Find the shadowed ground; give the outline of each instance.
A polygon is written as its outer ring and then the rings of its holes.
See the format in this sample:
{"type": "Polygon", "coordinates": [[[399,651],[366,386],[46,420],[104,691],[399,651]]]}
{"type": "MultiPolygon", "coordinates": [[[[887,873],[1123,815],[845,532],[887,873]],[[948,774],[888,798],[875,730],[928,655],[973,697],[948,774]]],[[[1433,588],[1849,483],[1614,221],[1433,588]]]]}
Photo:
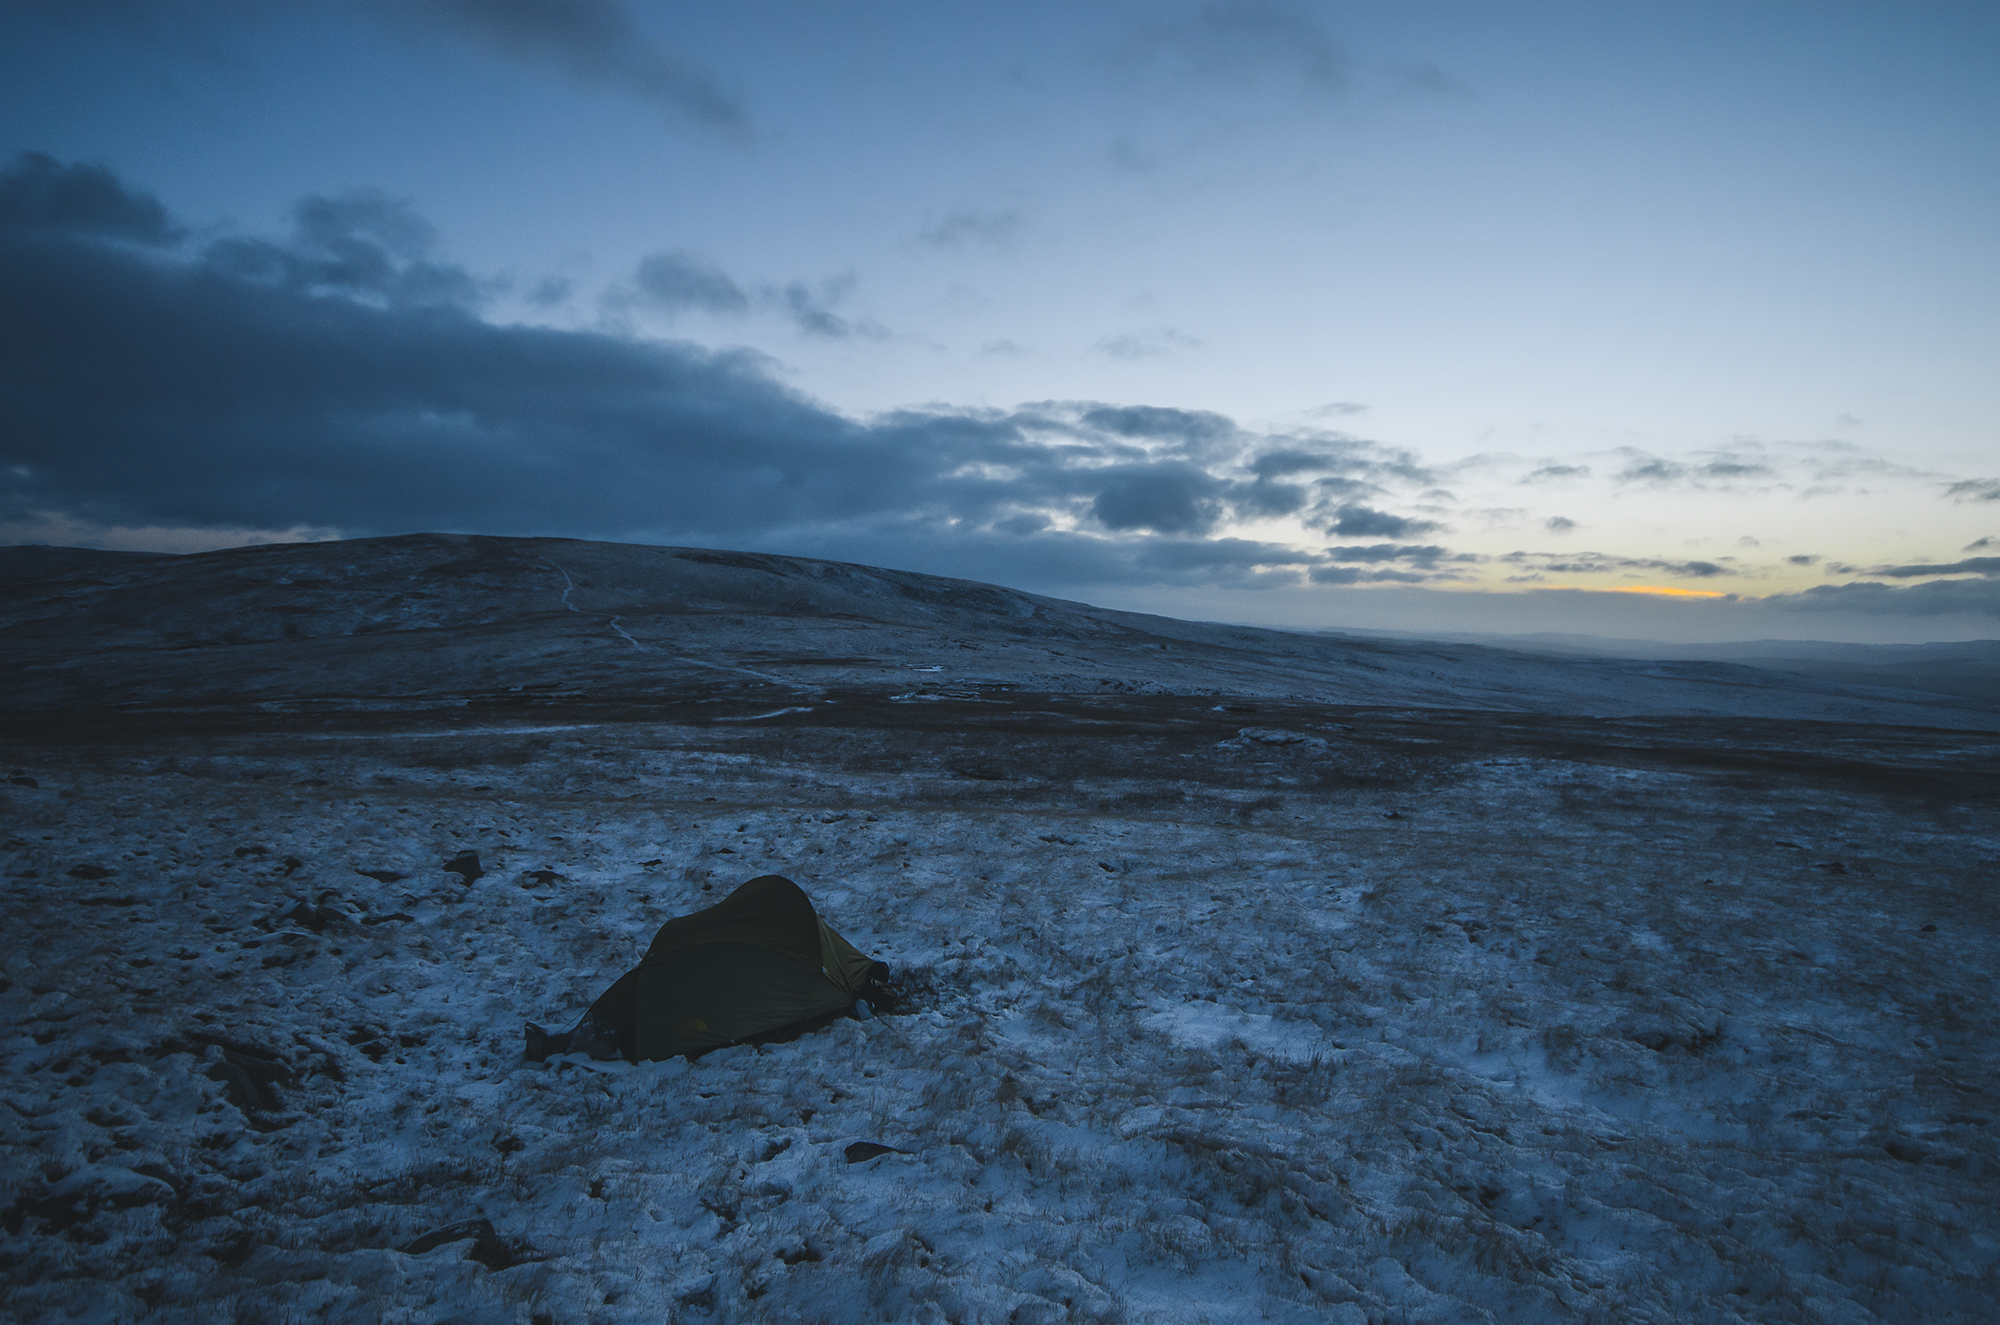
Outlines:
{"type": "Polygon", "coordinates": [[[9,939],[0,980],[5,1309],[33,1321],[79,1307],[154,1319],[563,1320],[1990,1320],[1996,1304],[1994,988],[2000,737],[1917,725],[1626,712],[1623,716],[1250,692],[1170,693],[1156,675],[1121,675],[1122,692],[910,671],[878,685],[826,675],[809,691],[747,674],[624,694],[472,687],[440,668],[433,694],[179,703],[156,689],[15,714],[2,758],[9,939]],[[766,871],[799,880],[836,929],[898,970],[902,1014],[668,1064],[521,1063],[521,1020],[572,1015],[640,954],[658,924],[766,871]]]}

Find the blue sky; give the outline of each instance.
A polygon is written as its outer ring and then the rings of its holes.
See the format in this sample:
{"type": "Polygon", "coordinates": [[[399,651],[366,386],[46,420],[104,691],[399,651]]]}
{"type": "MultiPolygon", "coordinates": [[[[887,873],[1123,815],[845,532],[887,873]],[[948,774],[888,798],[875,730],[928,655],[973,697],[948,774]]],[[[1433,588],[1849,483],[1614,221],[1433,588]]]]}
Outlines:
{"type": "Polygon", "coordinates": [[[138,0],[0,9],[0,224],[8,250],[0,539],[175,549],[441,528],[738,546],[870,561],[1189,616],[1298,625],[1705,637],[1950,638],[2000,635],[2000,10],[1990,4],[670,5],[574,0],[151,4],[138,0]]]}

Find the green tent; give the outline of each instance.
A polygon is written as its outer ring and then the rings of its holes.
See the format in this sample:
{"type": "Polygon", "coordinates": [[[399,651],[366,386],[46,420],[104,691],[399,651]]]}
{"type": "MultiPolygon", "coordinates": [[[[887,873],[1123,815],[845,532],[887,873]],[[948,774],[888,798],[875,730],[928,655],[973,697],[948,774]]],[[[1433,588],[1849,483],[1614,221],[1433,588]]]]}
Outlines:
{"type": "MultiPolygon", "coordinates": [[[[887,968],[856,950],[821,920],[805,892],[789,879],[770,874],[746,882],[713,907],[668,921],[657,933],[640,965],[620,978],[598,999],[577,1029],[562,1037],[544,1036],[544,1053],[585,1048],[615,1034],[617,1052],[631,1060],[661,1059],[702,1051],[767,1034],[849,1009],[887,976],[887,968]]],[[[538,1028],[529,1028],[531,1058],[535,1053],[538,1028]]]]}

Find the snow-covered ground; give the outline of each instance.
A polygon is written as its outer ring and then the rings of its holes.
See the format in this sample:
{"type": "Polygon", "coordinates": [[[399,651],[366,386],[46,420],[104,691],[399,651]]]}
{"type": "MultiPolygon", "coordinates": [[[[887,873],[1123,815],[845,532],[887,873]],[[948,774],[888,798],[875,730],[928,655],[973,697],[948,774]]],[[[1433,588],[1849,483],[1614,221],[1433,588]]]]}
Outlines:
{"type": "Polygon", "coordinates": [[[1514,728],[1452,739],[1456,717],[1112,704],[983,728],[981,699],[887,700],[869,718],[806,710],[743,722],[473,720],[90,736],[47,730],[0,747],[6,916],[0,1054],[0,1314],[11,1320],[308,1321],[1989,1321],[2000,1315],[1994,892],[2000,847],[1991,735],[1818,728],[1690,736],[1639,723],[1537,745],[1514,728]],[[521,1022],[569,1018],[640,954],[658,924],[766,871],[796,878],[846,938],[896,967],[905,1010],[688,1063],[522,1062],[521,1022]],[[406,1253],[426,1233],[483,1219],[492,1230],[406,1253]],[[470,850],[485,872],[471,883],[440,866],[470,850]]]}

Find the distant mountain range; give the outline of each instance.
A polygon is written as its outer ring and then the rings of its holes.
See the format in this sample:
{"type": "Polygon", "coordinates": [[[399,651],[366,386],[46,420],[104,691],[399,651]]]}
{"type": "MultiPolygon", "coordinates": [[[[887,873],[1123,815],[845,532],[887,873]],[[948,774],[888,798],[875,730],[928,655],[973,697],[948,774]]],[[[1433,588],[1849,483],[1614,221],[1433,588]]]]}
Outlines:
{"type": "MultiPolygon", "coordinates": [[[[1912,644],[1860,644],[1805,640],[1761,640],[1712,643],[1680,643],[1556,633],[1516,635],[1445,633],[1422,638],[1564,657],[1610,657],[1635,659],[1724,661],[1855,685],[1920,690],[2000,704],[2000,639],[1912,644]]],[[[1327,631],[1331,634],[1386,638],[1418,638],[1412,633],[1327,631]]]]}

